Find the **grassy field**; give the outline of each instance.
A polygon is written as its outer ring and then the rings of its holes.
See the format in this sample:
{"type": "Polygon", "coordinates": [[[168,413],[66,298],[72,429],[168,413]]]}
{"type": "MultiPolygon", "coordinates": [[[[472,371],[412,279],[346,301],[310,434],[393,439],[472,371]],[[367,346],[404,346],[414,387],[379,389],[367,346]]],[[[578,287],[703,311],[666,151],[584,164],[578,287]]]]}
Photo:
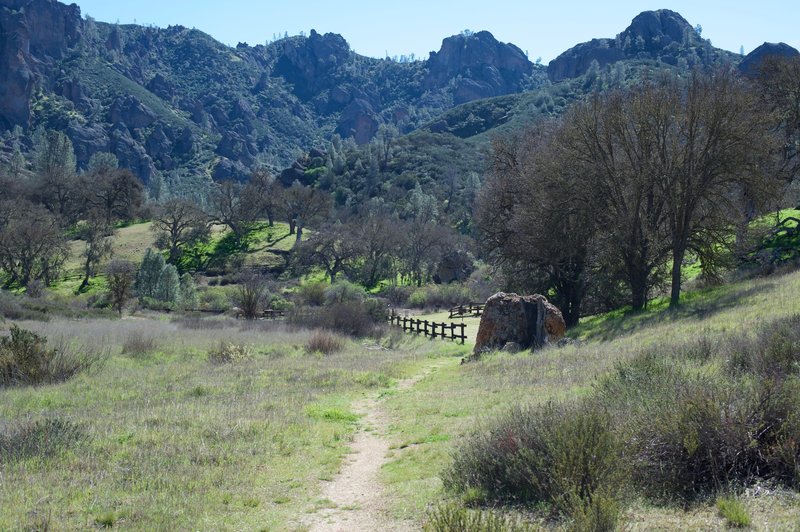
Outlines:
{"type": "MultiPolygon", "coordinates": [[[[649,347],[679,345],[702,336],[721,343],[730,334],[747,333],[763,323],[800,313],[800,271],[688,293],[683,307],[671,311],[659,300],[641,313],[616,312],[587,319],[569,334],[582,342],[578,345],[532,353],[486,355],[477,362],[459,363],[472,347],[414,337],[347,342],[345,350],[328,356],[305,352],[312,333],[272,324],[244,325],[239,321],[183,319],[174,320],[155,314],[115,320],[28,322],[21,324],[51,338],[106,347],[109,360],[98,372],[83,374],[61,385],[0,389],[0,429],[7,431],[45,419],[66,422],[79,436],[63,437],[55,451],[0,462],[0,530],[50,525],[55,528],[78,529],[107,526],[131,529],[303,530],[306,517],[332,504],[321,496],[322,486],[337,474],[358,425],[353,405],[365,396],[380,397],[388,428],[389,456],[380,473],[392,516],[422,525],[431,508],[454,497],[443,490],[441,475],[466,437],[516,406],[590,395],[600,377],[649,347]],[[245,347],[249,355],[231,364],[213,364],[207,355],[225,340],[245,347]],[[409,387],[395,387],[396,380],[425,375],[409,387]]],[[[726,529],[726,521],[712,499],[688,505],[661,505],[634,498],[625,507],[622,527],[631,530],[726,529]]],[[[800,495],[766,484],[745,490],[739,497],[756,530],[797,530],[800,525],[800,495]]],[[[468,334],[474,337],[479,320],[465,318],[468,334]]],[[[559,529],[562,525],[536,518],[542,527],[559,529]]],[[[424,317],[448,322],[446,312],[424,317]]]]}
{"type": "Polygon", "coordinates": [[[293,528],[301,515],[327,504],[319,498],[319,483],[336,473],[357,419],[349,409],[350,402],[366,391],[391,387],[394,379],[407,376],[428,357],[449,355],[439,344],[412,343],[391,351],[351,342],[343,353],[326,356],[304,352],[310,332],[285,330],[280,326],[240,327],[240,323],[221,321],[181,324],[154,318],[105,321],[30,323],[21,324],[51,338],[66,337],[73,342],[106,346],[111,357],[97,374],[83,374],[64,384],[0,390],[0,424],[7,428],[46,418],[72,423],[82,437],[65,442],[51,457],[31,456],[0,463],[0,530],[42,527],[45,522],[59,529],[80,529],[111,525],[133,529],[254,529],[293,528]],[[206,354],[224,340],[247,346],[252,355],[238,363],[214,365],[206,354]],[[150,344],[146,353],[135,353],[141,343],[150,344]]]}

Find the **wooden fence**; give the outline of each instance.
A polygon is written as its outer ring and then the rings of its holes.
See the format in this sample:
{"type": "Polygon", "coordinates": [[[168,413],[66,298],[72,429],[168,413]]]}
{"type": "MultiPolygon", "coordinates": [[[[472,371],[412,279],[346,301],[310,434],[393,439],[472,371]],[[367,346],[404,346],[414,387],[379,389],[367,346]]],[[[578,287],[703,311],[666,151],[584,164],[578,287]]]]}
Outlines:
{"type": "Polygon", "coordinates": [[[390,324],[401,326],[405,332],[421,334],[432,339],[438,338],[456,341],[460,340],[462,345],[466,342],[466,324],[462,323],[458,324],[454,323],[438,323],[425,320],[410,318],[391,313],[389,319],[390,324]],[[458,329],[459,334],[455,334],[458,329]]]}
{"type": "Polygon", "coordinates": [[[485,305],[483,304],[469,304],[467,305],[461,305],[453,307],[449,309],[449,318],[479,317],[482,315],[485,305]]]}

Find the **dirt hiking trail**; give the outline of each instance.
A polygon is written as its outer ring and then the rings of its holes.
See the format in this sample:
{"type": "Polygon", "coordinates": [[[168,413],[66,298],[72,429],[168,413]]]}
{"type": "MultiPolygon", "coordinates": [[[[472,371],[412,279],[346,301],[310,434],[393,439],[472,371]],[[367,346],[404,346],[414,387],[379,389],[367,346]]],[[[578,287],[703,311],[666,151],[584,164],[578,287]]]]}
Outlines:
{"type": "MultiPolygon", "coordinates": [[[[402,532],[418,530],[420,526],[411,521],[396,520],[389,515],[388,504],[379,475],[382,466],[388,462],[387,455],[391,446],[386,437],[389,421],[382,407],[382,400],[377,397],[368,397],[353,404],[353,411],[362,416],[358,429],[350,446],[350,451],[336,477],[325,485],[322,491],[322,497],[331,501],[333,507],[320,510],[304,521],[311,532],[344,532],[379,531],[402,532]]],[[[399,382],[395,388],[399,391],[408,390],[425,377],[438,369],[439,365],[428,366],[422,374],[399,382]]]]}

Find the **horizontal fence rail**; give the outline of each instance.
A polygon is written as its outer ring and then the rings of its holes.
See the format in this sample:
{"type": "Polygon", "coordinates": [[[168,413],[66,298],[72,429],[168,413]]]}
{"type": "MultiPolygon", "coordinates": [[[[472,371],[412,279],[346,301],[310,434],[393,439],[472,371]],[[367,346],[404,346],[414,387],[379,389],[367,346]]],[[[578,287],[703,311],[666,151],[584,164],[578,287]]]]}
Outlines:
{"type": "Polygon", "coordinates": [[[459,305],[449,309],[449,318],[479,317],[482,316],[485,305],[483,304],[470,304],[466,305],[459,305]]]}
{"type": "Polygon", "coordinates": [[[463,346],[466,340],[466,324],[462,323],[458,324],[454,323],[433,322],[428,320],[417,319],[399,315],[392,312],[389,317],[389,322],[394,325],[400,326],[406,332],[417,334],[421,334],[432,339],[440,338],[445,340],[460,341],[463,346]]]}

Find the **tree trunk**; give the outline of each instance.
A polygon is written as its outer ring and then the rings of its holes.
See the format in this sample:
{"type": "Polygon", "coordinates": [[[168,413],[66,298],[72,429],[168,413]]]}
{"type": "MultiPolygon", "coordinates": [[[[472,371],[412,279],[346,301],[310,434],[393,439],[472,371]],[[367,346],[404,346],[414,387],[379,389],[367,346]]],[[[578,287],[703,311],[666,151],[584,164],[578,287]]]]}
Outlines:
{"type": "Polygon", "coordinates": [[[88,287],[90,276],[91,264],[89,258],[87,257],[84,267],[84,272],[85,274],[81,284],[79,287],[78,292],[82,292],[88,287]]]}
{"type": "Polygon", "coordinates": [[[631,291],[631,306],[633,311],[638,311],[643,310],[647,302],[647,294],[648,290],[647,281],[647,274],[640,271],[629,274],[629,283],[631,291]]]}
{"type": "Polygon", "coordinates": [[[676,308],[680,302],[682,265],[685,254],[685,246],[675,246],[673,249],[673,260],[671,280],[671,293],[669,307],[672,308],[676,308]]]}

